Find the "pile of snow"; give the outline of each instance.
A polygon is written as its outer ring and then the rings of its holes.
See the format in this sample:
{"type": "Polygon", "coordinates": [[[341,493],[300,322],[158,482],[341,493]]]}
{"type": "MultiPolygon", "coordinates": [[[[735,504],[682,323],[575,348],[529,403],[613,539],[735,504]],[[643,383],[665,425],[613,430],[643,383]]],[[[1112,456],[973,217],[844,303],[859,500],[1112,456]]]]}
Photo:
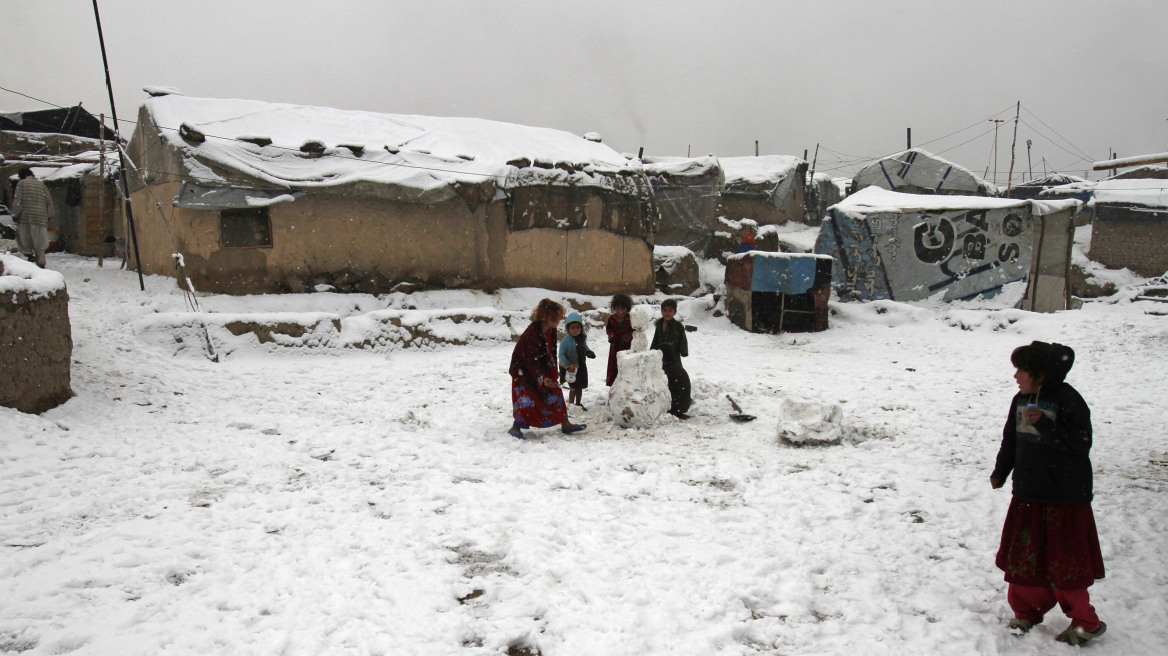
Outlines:
{"type": "Polygon", "coordinates": [[[27,294],[27,299],[32,300],[52,296],[66,289],[65,279],[59,272],[46,269],[42,269],[35,264],[17,256],[0,253],[0,294],[9,293],[14,295],[27,294]]]}
{"type": "Polygon", "coordinates": [[[809,445],[814,444],[838,444],[842,434],[841,427],[843,416],[842,406],[838,403],[802,400],[784,398],[779,406],[778,436],[780,440],[793,444],[809,445]]]}

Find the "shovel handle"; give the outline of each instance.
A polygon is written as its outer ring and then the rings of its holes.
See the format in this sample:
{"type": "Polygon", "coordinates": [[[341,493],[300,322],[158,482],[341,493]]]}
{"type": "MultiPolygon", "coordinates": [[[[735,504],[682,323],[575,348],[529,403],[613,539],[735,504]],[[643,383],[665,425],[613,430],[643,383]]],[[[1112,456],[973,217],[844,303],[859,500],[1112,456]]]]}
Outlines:
{"type": "Polygon", "coordinates": [[[731,396],[727,394],[726,397],[731,404],[736,413],[742,413],[741,409],[731,396]]]}

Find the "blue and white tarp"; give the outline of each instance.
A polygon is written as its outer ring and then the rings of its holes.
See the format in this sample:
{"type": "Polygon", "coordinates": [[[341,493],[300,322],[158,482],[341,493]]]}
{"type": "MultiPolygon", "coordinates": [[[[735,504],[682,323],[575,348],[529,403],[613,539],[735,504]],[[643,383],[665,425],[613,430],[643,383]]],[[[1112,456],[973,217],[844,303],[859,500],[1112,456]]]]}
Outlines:
{"type": "Polygon", "coordinates": [[[941,295],[947,301],[994,294],[1007,283],[1026,279],[1030,263],[1032,215],[1045,212],[1047,207],[1030,201],[968,196],[932,196],[896,193],[870,186],[829,209],[816,244],[815,252],[832,256],[839,262],[833,270],[833,285],[841,299],[914,301],[941,295]]]}

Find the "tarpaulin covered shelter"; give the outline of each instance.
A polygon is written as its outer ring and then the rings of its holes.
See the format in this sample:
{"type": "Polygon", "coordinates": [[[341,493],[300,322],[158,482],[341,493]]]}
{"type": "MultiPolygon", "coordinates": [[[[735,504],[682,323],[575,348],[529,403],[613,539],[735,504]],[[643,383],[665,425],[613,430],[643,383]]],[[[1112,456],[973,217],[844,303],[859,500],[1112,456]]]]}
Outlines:
{"type": "MultiPolygon", "coordinates": [[[[1041,227],[1035,232],[1036,217],[1059,214],[1063,220],[1072,220],[1080,204],[1073,200],[1042,202],[981,197],[904,194],[872,187],[859,191],[830,209],[816,244],[815,252],[832,255],[839,263],[833,274],[833,283],[842,300],[890,299],[909,302],[941,295],[944,300],[965,299],[998,292],[1003,285],[1028,278],[1034,248],[1042,248],[1046,262],[1070,258],[1067,239],[1043,239],[1041,227]]],[[[1054,230],[1070,231],[1060,223],[1054,230]]],[[[1043,271],[1052,275],[1056,265],[1043,271]]],[[[1043,293],[1051,287],[1044,284],[1043,293]]]]}
{"type": "Polygon", "coordinates": [[[804,204],[805,180],[808,163],[804,160],[793,156],[766,155],[751,157],[722,157],[718,160],[725,174],[725,185],[718,209],[718,215],[733,221],[748,219],[754,220],[760,225],[780,225],[790,221],[802,222],[804,214],[804,204]]]}
{"type": "Polygon", "coordinates": [[[399,280],[439,287],[487,287],[534,286],[587,293],[651,293],[654,287],[652,248],[657,216],[651,188],[640,166],[604,145],[566,132],[477,119],[395,115],[239,100],[193,98],[158,91],[142,105],[128,150],[136,169],[129,172],[138,225],[143,272],[174,275],[171,253],[181,252],[196,289],[233,293],[301,291],[323,284],[343,290],[382,292],[399,280]]]}
{"type": "MultiPolygon", "coordinates": [[[[101,121],[79,105],[74,107],[0,113],[0,130],[21,132],[80,136],[90,139],[101,139],[103,134],[101,121]]],[[[104,138],[111,139],[114,133],[107,125],[104,130],[104,138]]]]}
{"type": "Polygon", "coordinates": [[[725,276],[727,314],[732,323],[748,331],[769,333],[790,332],[819,332],[828,328],[828,304],[831,288],[833,261],[828,255],[780,253],[748,251],[732,255],[728,258],[725,276]]]}
{"type": "Polygon", "coordinates": [[[660,221],[656,236],[656,245],[683,246],[697,253],[706,254],[715,229],[715,220],[720,199],[725,186],[725,174],[719,161],[714,155],[700,158],[644,157],[644,170],[652,186],[660,216],[660,221]]]}
{"type": "Polygon", "coordinates": [[[1036,198],[1045,190],[1064,185],[1087,182],[1085,178],[1059,173],[1052,173],[1043,177],[1021,183],[1012,187],[1009,194],[1009,198],[1027,199],[1036,198]]]}
{"type": "Polygon", "coordinates": [[[904,193],[923,194],[994,196],[998,195],[998,189],[992,184],[977,176],[968,169],[918,148],[912,148],[905,151],[882,158],[862,168],[853,178],[852,187],[853,194],[867,187],[875,187],[904,193]]]}

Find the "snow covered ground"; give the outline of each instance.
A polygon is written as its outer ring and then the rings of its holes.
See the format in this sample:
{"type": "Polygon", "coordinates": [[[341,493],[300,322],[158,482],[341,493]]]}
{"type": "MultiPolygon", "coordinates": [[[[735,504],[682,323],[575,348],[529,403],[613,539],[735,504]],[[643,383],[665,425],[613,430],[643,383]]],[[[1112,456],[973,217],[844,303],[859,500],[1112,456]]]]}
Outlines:
{"type": "MultiPolygon", "coordinates": [[[[487,337],[464,346],[365,349],[247,346],[246,338],[228,344],[220,363],[158,338],[163,317],[186,311],[183,295],[169,278],[150,277],[142,294],[135,274],[77,256],[49,255],[49,267],[64,273],[71,298],[74,399],[38,417],[0,407],[0,651],[30,654],[538,654],[571,656],[756,654],[1072,654],[1052,639],[1067,623],[1057,611],[1025,638],[1006,633],[1005,584],[992,562],[1010,493],[987,482],[1013,387],[1009,351],[1036,338],[1072,344],[1079,357],[1069,377],[1094,410],[1096,513],[1108,575],[1092,588],[1093,601],[1110,631],[1087,649],[1096,654],[1162,654],[1168,641],[1168,414],[1164,400],[1168,321],[1166,305],[1117,297],[1054,315],[1036,315],[985,302],[833,304],[830,331],[773,336],[744,333],[713,313],[711,298],[682,301],[679,317],[699,329],[689,335],[695,404],[688,423],[667,417],[651,430],[618,429],[606,417],[602,371],[608,349],[600,329],[591,330],[593,386],[585,393],[587,432],[569,438],[550,430],[527,442],[509,438],[508,341],[487,337]],[[784,398],[840,402],[844,409],[844,444],[797,448],[777,441],[777,407],[784,398]],[[726,393],[758,420],[733,424],[726,393]]],[[[497,315],[529,311],[542,290],[512,290],[500,293],[440,292],[382,298],[334,294],[199,299],[213,313],[281,312],[311,320],[322,313],[340,317],[340,335],[374,329],[367,316],[390,310],[464,310],[497,315]]],[[[567,296],[571,303],[603,306],[607,298],[567,296]]]]}

